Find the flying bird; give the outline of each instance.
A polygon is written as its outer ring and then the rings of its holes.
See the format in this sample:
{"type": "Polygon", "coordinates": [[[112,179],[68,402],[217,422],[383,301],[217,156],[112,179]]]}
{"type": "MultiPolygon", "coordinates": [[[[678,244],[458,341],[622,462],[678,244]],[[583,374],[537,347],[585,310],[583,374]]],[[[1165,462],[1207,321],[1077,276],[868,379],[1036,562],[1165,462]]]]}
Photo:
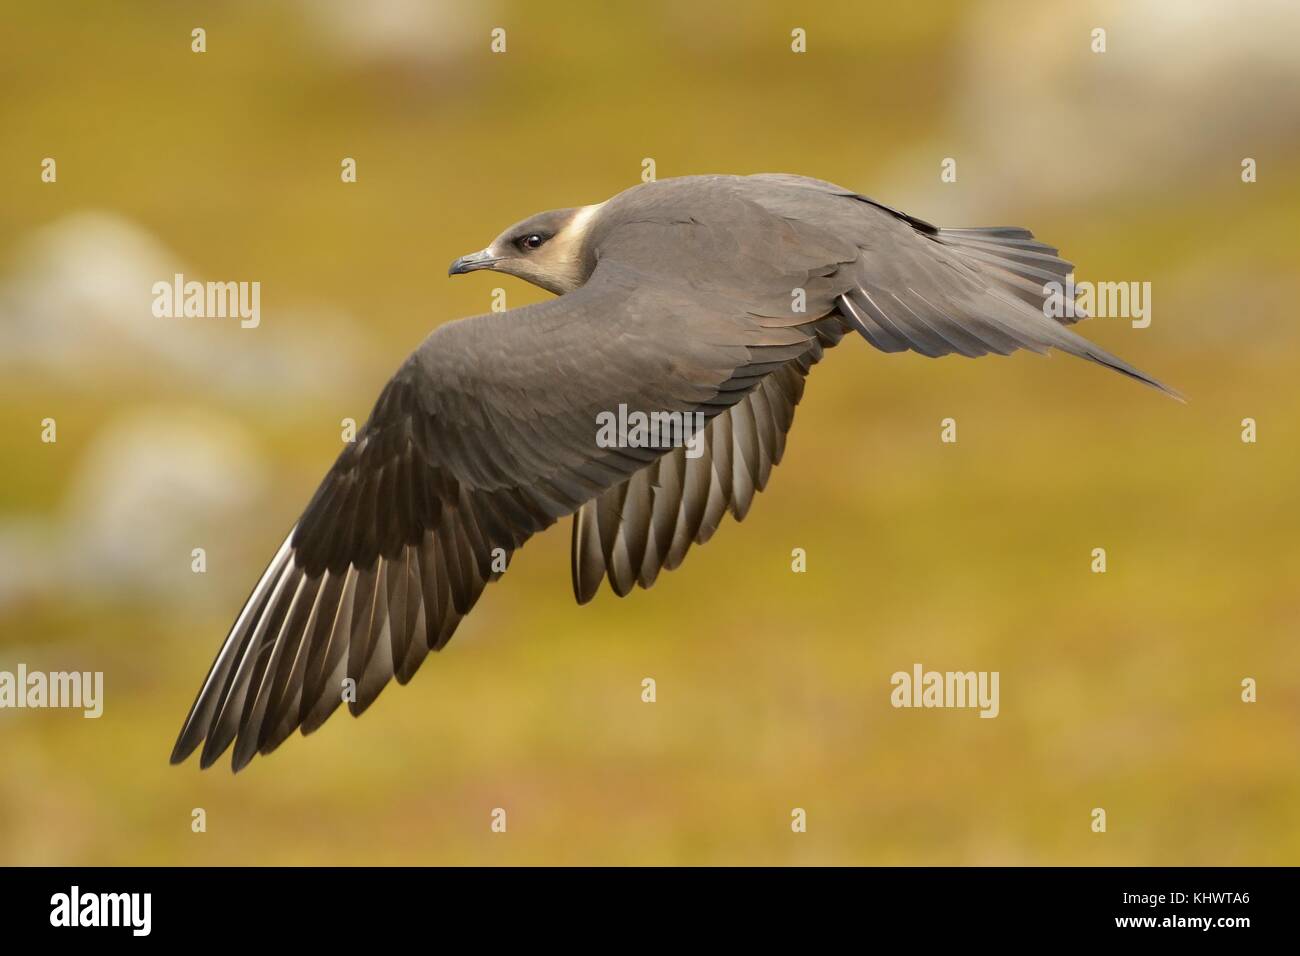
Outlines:
{"type": "Polygon", "coordinates": [[[484,249],[453,261],[451,276],[487,269],[521,278],[559,296],[546,302],[443,324],[428,336],[383,388],[367,422],[339,456],[253,589],[219,651],[175,744],[170,761],[180,763],[202,743],[201,767],[209,766],[232,745],[235,771],[279,746],[295,730],[312,733],[346,700],[354,716],[366,710],[392,678],[406,684],[430,651],[441,650],[480,596],[529,537],[572,514],[571,578],[578,603],[590,601],[605,579],[620,597],[680,565],[691,546],[709,541],[727,512],[742,520],[781,456],[810,369],[853,331],[881,351],[974,356],[1056,348],[1175,395],[1170,389],[1076,334],[1044,309],[1048,283],[1062,283],[1073,267],[1022,227],[943,229],[834,184],[791,174],[693,176],[640,184],[599,204],[542,213],[510,227],[484,249]],[[693,415],[704,424],[692,449],[680,441],[602,442],[596,422],[617,411],[693,415]]]}

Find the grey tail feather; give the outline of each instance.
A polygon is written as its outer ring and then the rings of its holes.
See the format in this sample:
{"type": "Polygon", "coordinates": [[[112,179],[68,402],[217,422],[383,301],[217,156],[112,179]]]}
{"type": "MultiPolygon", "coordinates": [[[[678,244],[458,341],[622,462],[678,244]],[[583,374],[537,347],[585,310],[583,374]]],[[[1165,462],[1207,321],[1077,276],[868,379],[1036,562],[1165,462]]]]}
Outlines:
{"type": "MultiPolygon", "coordinates": [[[[1030,231],[1021,227],[943,228],[938,230],[936,239],[967,254],[976,254],[981,262],[996,265],[1008,273],[998,283],[1018,298],[1035,304],[1044,298],[1042,283],[1046,280],[1062,280],[1073,271],[1073,263],[1061,258],[1056,247],[1036,239],[1030,231]],[[1037,284],[1037,294],[1025,294],[1037,284]]],[[[1063,327],[1064,334],[1054,346],[1062,350],[1110,368],[1160,391],[1185,404],[1188,400],[1181,393],[1063,327]]],[[[1089,316],[1079,309],[1074,316],[1056,320],[1063,326],[1089,316]]]]}
{"type": "Polygon", "coordinates": [[[1184,395],[1088,340],[1062,327],[1060,331],[1068,337],[1064,342],[1055,346],[1062,350],[1114,370],[1162,392],[1183,404],[1188,402],[1184,395]]]}

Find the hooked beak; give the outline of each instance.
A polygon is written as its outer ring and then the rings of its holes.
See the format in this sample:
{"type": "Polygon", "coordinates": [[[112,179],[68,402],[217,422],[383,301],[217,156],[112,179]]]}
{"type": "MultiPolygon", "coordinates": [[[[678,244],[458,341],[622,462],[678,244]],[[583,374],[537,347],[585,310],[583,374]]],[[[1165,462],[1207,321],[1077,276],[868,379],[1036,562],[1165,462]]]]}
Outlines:
{"type": "Polygon", "coordinates": [[[459,275],[482,269],[489,268],[502,258],[491,255],[487,248],[458,258],[451,263],[448,272],[449,276],[459,275]]]}

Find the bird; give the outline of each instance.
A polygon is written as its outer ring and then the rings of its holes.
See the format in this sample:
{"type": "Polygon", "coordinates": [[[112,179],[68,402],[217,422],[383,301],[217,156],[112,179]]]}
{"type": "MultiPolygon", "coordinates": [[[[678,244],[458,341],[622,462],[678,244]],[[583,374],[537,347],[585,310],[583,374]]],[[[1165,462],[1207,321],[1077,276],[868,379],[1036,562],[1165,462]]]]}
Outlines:
{"type": "Polygon", "coordinates": [[[1049,317],[1046,289],[1073,272],[1057,250],[1019,227],[942,228],[824,179],[772,174],[688,176],[640,183],[601,203],[539,213],[506,229],[485,248],[453,261],[450,276],[491,269],[556,294],[545,301],[441,324],[428,335],[383,387],[368,419],[343,449],[250,593],[211,666],[175,743],[170,762],[181,763],[201,745],[200,766],[206,769],[231,747],[234,771],[277,748],[296,730],[311,734],[345,701],[354,717],[367,709],[390,682],[407,683],[430,652],[443,650],[462,619],[530,537],[571,515],[571,579],[577,603],[590,602],[605,580],[620,598],[682,564],[691,546],[707,543],[728,514],[741,521],[781,460],[807,376],[829,351],[854,332],[880,351],[969,356],[1054,349],[1094,362],[1180,399],[1176,392],[1067,328],[1083,316],[1049,317]],[[678,415],[703,423],[690,448],[677,435],[601,442],[596,422],[614,412],[678,415]]]}

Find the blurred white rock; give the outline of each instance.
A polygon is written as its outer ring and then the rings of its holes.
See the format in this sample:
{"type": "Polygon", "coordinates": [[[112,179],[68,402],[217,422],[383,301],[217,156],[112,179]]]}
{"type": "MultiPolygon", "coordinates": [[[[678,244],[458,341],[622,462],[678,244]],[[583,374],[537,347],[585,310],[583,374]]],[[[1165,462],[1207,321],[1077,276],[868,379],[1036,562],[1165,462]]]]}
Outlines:
{"type": "Polygon", "coordinates": [[[351,0],[300,0],[299,9],[317,37],[333,51],[355,61],[383,62],[416,67],[427,67],[458,59],[477,43],[486,51],[497,5],[489,0],[368,0],[364,4],[351,0]]]}
{"type": "Polygon", "coordinates": [[[193,549],[203,548],[208,569],[218,567],[237,552],[243,540],[256,540],[262,502],[269,486],[269,467],[245,430],[233,420],[204,411],[156,407],[134,411],[106,424],[79,460],[56,526],[51,529],[57,542],[59,578],[76,581],[78,591],[99,592],[100,597],[131,595],[190,597],[207,589],[205,575],[193,571],[193,549]]]}
{"type": "Polygon", "coordinates": [[[945,136],[909,151],[890,166],[891,202],[957,224],[975,224],[1014,208],[1084,205],[1094,200],[1195,188],[1193,177],[1218,169],[1224,182],[1236,182],[1244,156],[1261,160],[1282,145],[1300,141],[1300,58],[1295,55],[1295,39],[1300,33],[1300,5],[1291,0],[1255,0],[1237,5],[1210,0],[1150,0],[1140,3],[1106,0],[1088,4],[987,3],[969,8],[955,67],[949,115],[935,125],[945,136]],[[941,185],[938,172],[944,156],[957,159],[958,184],[941,185]],[[1105,29],[1106,53],[1092,52],[1092,30],[1105,29]]]}
{"type": "Polygon", "coordinates": [[[177,273],[199,281],[257,281],[256,276],[208,276],[193,270],[148,231],[121,216],[106,212],[79,212],[36,230],[19,243],[12,260],[0,274],[0,370],[29,368],[51,376],[59,385],[77,383],[90,387],[125,380],[137,385],[183,386],[232,398],[262,400],[271,395],[291,403],[307,401],[305,386],[323,381],[346,382],[374,359],[374,349],[353,322],[334,311],[287,303],[271,289],[263,289],[260,326],[242,329],[238,318],[157,318],[152,312],[155,282],[171,282],[177,273]]]}
{"type": "MultiPolygon", "coordinates": [[[[37,598],[51,591],[55,583],[54,547],[48,523],[38,518],[29,516],[7,516],[0,523],[0,611],[21,601],[37,598]]],[[[4,635],[10,639],[18,639],[18,635],[4,635]]]]}

